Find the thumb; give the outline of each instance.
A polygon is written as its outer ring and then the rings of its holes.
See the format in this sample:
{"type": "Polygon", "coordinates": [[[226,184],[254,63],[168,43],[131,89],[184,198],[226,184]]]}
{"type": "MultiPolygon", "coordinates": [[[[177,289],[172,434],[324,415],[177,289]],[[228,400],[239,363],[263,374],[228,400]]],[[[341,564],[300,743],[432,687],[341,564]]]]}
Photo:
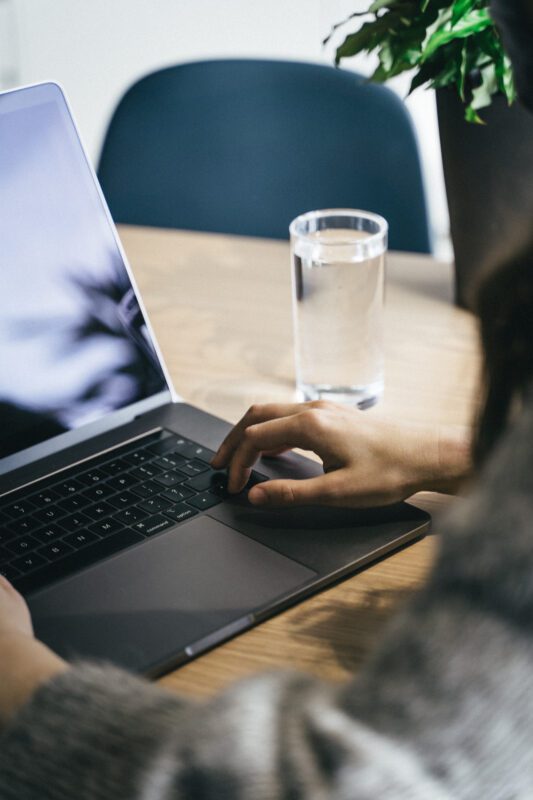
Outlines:
{"type": "Polygon", "coordinates": [[[248,499],[253,505],[262,506],[287,506],[321,504],[330,504],[334,497],[335,480],[333,474],[328,473],[318,477],[302,480],[273,480],[261,482],[250,489],[248,499]]]}

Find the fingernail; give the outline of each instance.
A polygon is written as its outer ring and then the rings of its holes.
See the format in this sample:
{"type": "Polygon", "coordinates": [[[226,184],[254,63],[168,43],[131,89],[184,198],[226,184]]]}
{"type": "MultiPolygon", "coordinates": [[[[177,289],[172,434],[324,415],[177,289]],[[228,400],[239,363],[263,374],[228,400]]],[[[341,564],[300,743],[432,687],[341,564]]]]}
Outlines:
{"type": "Polygon", "coordinates": [[[248,498],[251,503],[255,505],[261,505],[266,503],[268,499],[267,493],[261,488],[256,486],[252,488],[248,494],[248,498]]]}

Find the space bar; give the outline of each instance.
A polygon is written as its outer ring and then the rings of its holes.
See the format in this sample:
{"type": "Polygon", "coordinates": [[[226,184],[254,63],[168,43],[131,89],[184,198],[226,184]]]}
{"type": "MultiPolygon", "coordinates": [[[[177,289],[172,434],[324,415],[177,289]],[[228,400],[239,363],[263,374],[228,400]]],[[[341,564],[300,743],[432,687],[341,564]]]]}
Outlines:
{"type": "Polygon", "coordinates": [[[24,576],[13,581],[14,586],[24,595],[48,584],[95,563],[115,553],[132,545],[145,540],[143,536],[131,530],[124,530],[88,546],[44,567],[30,575],[24,576]]]}

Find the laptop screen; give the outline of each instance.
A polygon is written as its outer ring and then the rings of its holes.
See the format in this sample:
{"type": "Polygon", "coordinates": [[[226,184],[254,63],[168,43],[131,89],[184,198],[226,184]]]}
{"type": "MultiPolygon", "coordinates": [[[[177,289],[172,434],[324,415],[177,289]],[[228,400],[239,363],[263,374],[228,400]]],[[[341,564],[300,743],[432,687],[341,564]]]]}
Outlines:
{"type": "Polygon", "coordinates": [[[0,95],[0,463],[8,456],[94,422],[112,413],[169,390],[165,377],[115,237],[114,231],[60,89],[54,84],[45,84],[0,95]]]}

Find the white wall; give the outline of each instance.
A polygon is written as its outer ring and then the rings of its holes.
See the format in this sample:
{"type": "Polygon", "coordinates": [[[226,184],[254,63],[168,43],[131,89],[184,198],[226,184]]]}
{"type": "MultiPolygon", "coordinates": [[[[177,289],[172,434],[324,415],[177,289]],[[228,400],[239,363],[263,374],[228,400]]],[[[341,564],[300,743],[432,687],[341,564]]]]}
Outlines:
{"type": "MultiPolygon", "coordinates": [[[[207,58],[236,56],[282,58],[329,63],[333,60],[334,45],[323,48],[321,43],[333,24],[369,4],[364,0],[222,0],[59,0],[0,0],[0,83],[3,87],[52,79],[59,81],[68,94],[91,157],[97,159],[106,124],[120,96],[135,79],[149,71],[177,62],[207,58]]],[[[441,168],[436,115],[432,93],[420,92],[409,98],[408,104],[417,128],[424,166],[432,222],[438,254],[448,255],[449,249],[447,241],[448,223],[441,168]]],[[[373,65],[363,56],[349,65],[367,74],[373,65]]],[[[400,77],[393,87],[404,97],[409,81],[400,77]]]]}

